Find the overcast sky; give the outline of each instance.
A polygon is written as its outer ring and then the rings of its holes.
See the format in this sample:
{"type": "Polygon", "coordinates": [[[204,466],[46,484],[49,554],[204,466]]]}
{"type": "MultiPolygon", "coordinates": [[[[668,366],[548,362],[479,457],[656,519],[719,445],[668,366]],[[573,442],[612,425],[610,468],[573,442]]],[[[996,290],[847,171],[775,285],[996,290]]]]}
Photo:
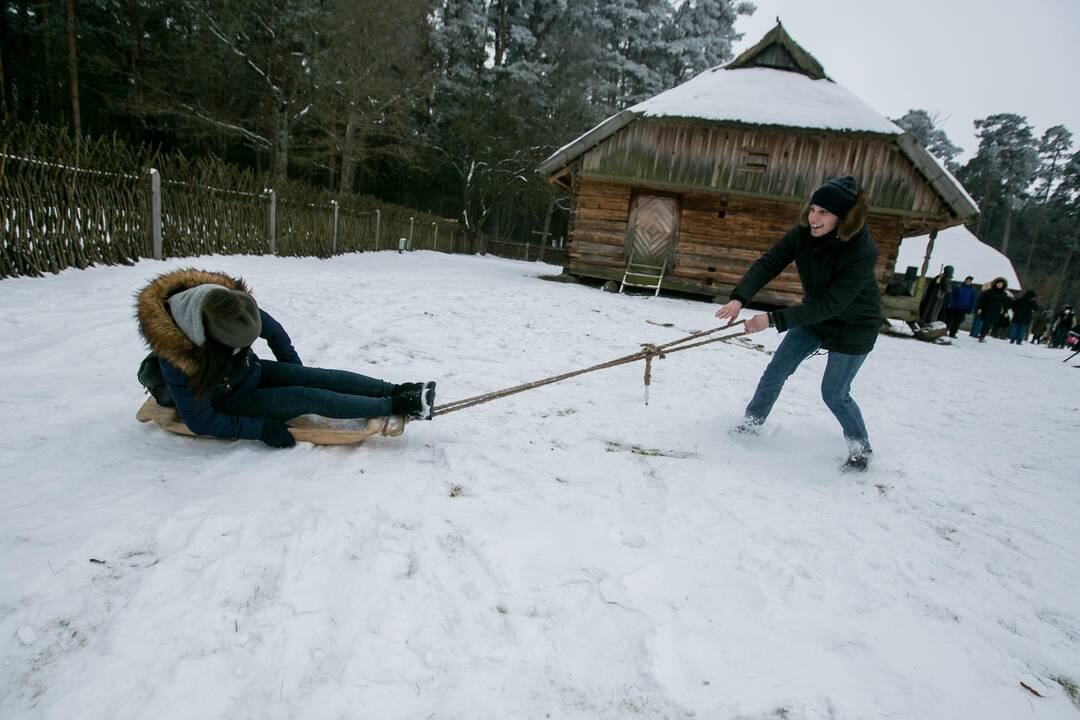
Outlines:
{"type": "Polygon", "coordinates": [[[970,157],[977,147],[972,121],[994,113],[1009,112],[1025,115],[1035,128],[1037,138],[1051,125],[1065,124],[1080,145],[1080,36],[1080,0],[800,0],[753,0],[758,9],[753,16],[740,18],[736,27],[745,36],[735,47],[736,55],[754,44],[774,26],[778,14],[789,34],[824,66],[828,75],[888,118],[897,118],[913,107],[940,114],[940,123],[954,144],[963,147],[962,161],[970,157]]]}

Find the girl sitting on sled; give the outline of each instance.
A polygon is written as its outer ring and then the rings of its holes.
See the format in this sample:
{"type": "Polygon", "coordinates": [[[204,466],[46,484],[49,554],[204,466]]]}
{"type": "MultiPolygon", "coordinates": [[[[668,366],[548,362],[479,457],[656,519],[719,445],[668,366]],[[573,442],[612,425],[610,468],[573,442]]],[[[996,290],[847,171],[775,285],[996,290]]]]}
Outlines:
{"type": "Polygon", "coordinates": [[[137,315],[140,332],[158,361],[171,398],[185,424],[196,434],[224,438],[258,439],[273,447],[290,447],[296,443],[284,422],[307,413],[332,418],[366,418],[399,414],[415,419],[431,419],[436,382],[394,384],[347,371],[304,367],[286,331],[271,315],[257,305],[244,281],[224,274],[187,269],[168,272],[152,280],[137,296],[137,315]],[[260,359],[250,347],[259,336],[266,340],[277,361],[260,359]]]}

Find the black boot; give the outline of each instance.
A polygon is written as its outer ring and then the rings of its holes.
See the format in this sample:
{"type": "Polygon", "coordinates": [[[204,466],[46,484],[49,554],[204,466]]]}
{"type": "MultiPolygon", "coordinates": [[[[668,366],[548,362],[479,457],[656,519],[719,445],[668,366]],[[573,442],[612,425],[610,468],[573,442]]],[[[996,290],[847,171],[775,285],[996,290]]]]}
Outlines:
{"type": "Polygon", "coordinates": [[[424,384],[412,383],[404,385],[417,385],[420,389],[407,389],[391,395],[391,414],[396,415],[405,415],[411,419],[424,420],[431,420],[435,399],[435,381],[430,381],[424,384]]]}
{"type": "Polygon", "coordinates": [[[411,383],[396,384],[392,386],[390,393],[390,397],[394,397],[406,392],[419,392],[423,387],[423,383],[411,383]]]}

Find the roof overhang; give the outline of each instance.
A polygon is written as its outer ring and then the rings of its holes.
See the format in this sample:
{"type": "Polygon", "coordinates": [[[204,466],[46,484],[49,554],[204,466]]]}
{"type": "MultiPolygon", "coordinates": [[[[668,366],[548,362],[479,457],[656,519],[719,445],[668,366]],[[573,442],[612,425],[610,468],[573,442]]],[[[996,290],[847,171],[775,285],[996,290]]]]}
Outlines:
{"type": "Polygon", "coordinates": [[[895,136],[895,140],[902,151],[938,194],[960,223],[965,223],[979,214],[979,207],[955,177],[910,134],[906,133],[895,136]]]}
{"type": "Polygon", "coordinates": [[[633,122],[638,118],[638,114],[628,109],[615,114],[570,143],[557,150],[539,165],[538,171],[546,177],[553,183],[565,174],[562,172],[578,158],[609,137],[613,135],[633,122]]]}

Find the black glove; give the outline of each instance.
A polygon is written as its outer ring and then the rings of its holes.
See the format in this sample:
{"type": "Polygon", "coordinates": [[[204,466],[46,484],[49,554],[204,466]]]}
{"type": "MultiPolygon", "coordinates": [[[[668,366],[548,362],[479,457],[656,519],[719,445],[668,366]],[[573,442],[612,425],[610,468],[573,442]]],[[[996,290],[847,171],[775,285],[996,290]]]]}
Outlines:
{"type": "Polygon", "coordinates": [[[261,440],[268,445],[275,448],[286,448],[294,446],[297,442],[289,431],[286,423],[279,420],[272,420],[268,419],[264,421],[264,425],[261,435],[261,440]]]}

